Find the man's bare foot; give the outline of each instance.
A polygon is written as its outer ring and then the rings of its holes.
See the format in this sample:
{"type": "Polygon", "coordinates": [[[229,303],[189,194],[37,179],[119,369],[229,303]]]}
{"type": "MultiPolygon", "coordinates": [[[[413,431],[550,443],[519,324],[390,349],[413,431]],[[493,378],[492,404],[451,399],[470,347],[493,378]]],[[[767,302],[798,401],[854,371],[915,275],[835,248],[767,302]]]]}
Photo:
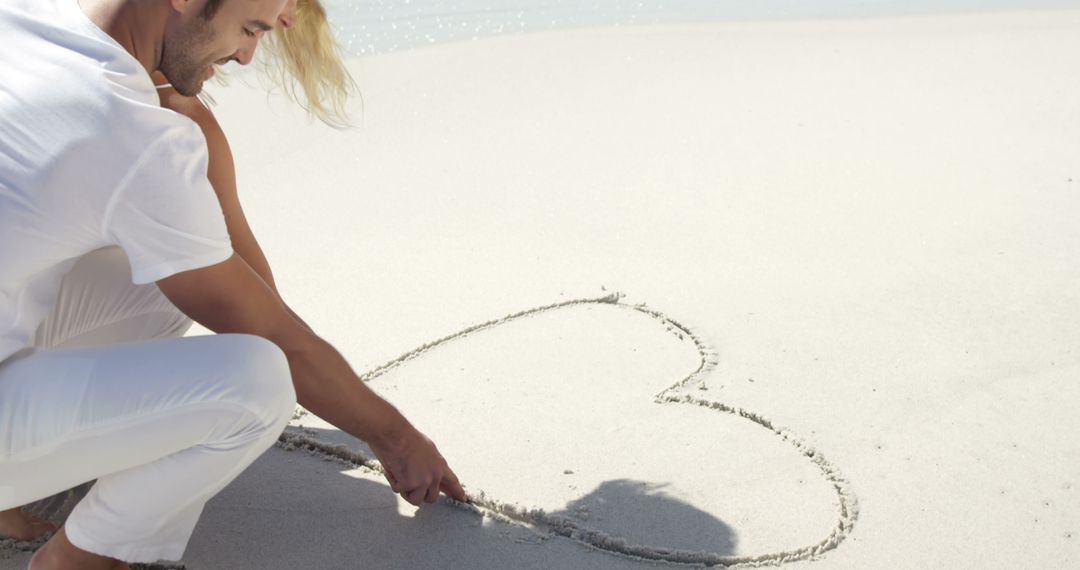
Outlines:
{"type": "Polygon", "coordinates": [[[75,546],[68,540],[62,527],[49,541],[36,552],[29,563],[28,570],[131,570],[126,563],[114,559],[90,553],[75,546]]]}
{"type": "Polygon", "coordinates": [[[50,532],[56,531],[59,527],[51,522],[22,511],[18,508],[0,511],[0,538],[9,538],[24,541],[32,540],[41,537],[50,532]]]}

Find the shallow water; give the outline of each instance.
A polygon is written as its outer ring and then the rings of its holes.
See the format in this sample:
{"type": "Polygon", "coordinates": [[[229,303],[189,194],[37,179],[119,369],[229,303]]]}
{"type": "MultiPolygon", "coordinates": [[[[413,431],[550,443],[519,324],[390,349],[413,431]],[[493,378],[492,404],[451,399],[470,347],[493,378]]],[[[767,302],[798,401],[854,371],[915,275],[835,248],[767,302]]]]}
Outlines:
{"type": "Polygon", "coordinates": [[[584,27],[719,21],[882,17],[949,13],[1080,8],[1079,0],[721,0],[324,0],[343,45],[351,55],[383,53],[416,48],[438,43],[469,40],[510,33],[584,27]]]}

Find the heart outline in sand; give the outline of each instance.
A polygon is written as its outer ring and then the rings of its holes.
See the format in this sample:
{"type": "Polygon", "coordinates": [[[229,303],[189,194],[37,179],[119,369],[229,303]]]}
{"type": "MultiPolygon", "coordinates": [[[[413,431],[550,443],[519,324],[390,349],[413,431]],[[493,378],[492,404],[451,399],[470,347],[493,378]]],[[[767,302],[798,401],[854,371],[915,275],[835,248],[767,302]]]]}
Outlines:
{"type": "MultiPolygon", "coordinates": [[[[470,504],[451,502],[457,506],[503,522],[531,527],[553,535],[565,537],[590,547],[616,555],[645,560],[682,564],[698,564],[727,567],[785,563],[816,558],[838,546],[850,533],[858,516],[858,502],[847,479],[817,450],[787,429],[778,427],[765,416],[745,409],[693,396],[686,389],[717,367],[717,360],[691,328],[644,304],[630,305],[621,302],[623,294],[614,293],[601,297],[570,300],[525,310],[497,319],[475,325],[423,345],[361,375],[365,380],[370,382],[407,362],[451,341],[525,317],[573,306],[600,305],[635,311],[655,319],[670,332],[682,340],[691,339],[700,357],[698,368],[654,396],[653,401],[658,404],[688,404],[746,419],[769,431],[793,447],[817,468],[836,494],[838,506],[837,521],[828,535],[815,543],[798,548],[749,556],[734,556],[711,552],[684,550],[634,544],[622,538],[594,529],[571,517],[551,514],[539,509],[526,509],[490,498],[481,492],[473,494],[470,504]]],[[[300,447],[345,461],[351,465],[380,473],[382,469],[377,461],[338,445],[330,445],[300,433],[285,432],[279,443],[289,448],[300,447]]]]}

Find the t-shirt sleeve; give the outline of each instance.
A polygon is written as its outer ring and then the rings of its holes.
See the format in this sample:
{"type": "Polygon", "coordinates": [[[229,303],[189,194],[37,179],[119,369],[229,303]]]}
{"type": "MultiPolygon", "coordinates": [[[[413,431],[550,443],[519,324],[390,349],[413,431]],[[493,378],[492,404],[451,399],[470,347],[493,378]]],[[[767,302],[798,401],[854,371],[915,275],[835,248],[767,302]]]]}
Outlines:
{"type": "Polygon", "coordinates": [[[150,283],[181,272],[210,266],[224,261],[234,254],[220,204],[207,178],[208,153],[205,139],[196,124],[174,127],[146,149],[117,188],[104,213],[103,230],[108,241],[121,247],[129,258],[134,284],[150,283]]]}

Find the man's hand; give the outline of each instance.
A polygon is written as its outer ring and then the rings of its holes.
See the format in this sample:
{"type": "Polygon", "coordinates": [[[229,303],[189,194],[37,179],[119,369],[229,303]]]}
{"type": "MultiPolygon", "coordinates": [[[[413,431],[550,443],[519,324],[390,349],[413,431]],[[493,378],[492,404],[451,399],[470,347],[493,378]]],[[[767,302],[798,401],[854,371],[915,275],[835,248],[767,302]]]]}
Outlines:
{"type": "Polygon", "coordinates": [[[393,491],[413,505],[419,506],[423,503],[433,503],[437,500],[440,490],[453,499],[463,502],[467,501],[465,493],[457,478],[435,446],[429,439],[406,422],[401,432],[389,438],[390,442],[383,445],[369,444],[384,468],[386,477],[393,491]]]}

